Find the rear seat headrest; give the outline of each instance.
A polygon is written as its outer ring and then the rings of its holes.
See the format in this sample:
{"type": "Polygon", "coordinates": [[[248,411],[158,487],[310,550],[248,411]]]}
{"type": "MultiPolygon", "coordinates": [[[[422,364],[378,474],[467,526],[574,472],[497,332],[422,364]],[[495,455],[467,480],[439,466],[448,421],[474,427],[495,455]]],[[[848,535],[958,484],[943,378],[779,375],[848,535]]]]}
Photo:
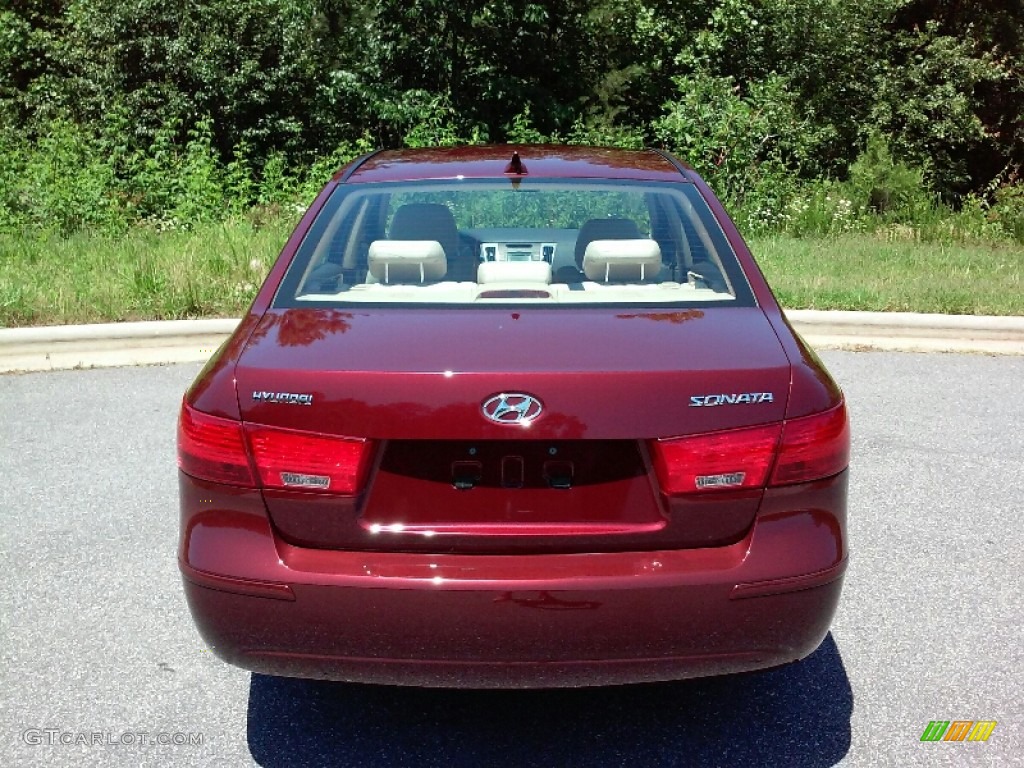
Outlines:
{"type": "Polygon", "coordinates": [[[384,283],[424,283],[442,279],[447,271],[447,260],[440,242],[432,240],[376,240],[369,245],[368,264],[370,274],[378,281],[384,283]]]}
{"type": "Polygon", "coordinates": [[[642,236],[636,223],[632,219],[611,217],[587,220],[580,228],[575,247],[575,259],[578,269],[583,270],[583,259],[588,245],[594,240],[627,239],[636,239],[642,236]]]}
{"type": "Polygon", "coordinates": [[[654,239],[615,239],[613,240],[594,240],[588,244],[583,259],[583,270],[588,280],[600,282],[641,282],[655,280],[659,275],[662,265],[661,248],[654,239]]]}
{"type": "Polygon", "coordinates": [[[551,283],[552,275],[551,264],[541,261],[522,262],[484,262],[479,265],[477,275],[477,282],[481,284],[507,282],[523,282],[547,284],[551,283]]]}

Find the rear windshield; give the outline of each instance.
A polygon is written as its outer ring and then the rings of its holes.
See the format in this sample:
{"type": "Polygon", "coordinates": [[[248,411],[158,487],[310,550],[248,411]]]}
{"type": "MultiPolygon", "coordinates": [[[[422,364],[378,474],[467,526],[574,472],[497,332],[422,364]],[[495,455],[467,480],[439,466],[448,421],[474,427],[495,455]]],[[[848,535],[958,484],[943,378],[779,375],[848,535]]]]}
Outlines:
{"type": "Polygon", "coordinates": [[[645,305],[753,304],[753,300],[734,254],[699,192],[691,184],[526,180],[520,182],[453,180],[441,182],[383,183],[339,186],[318,215],[292,263],[274,302],[277,307],[313,307],[379,304],[384,305],[645,305]]]}

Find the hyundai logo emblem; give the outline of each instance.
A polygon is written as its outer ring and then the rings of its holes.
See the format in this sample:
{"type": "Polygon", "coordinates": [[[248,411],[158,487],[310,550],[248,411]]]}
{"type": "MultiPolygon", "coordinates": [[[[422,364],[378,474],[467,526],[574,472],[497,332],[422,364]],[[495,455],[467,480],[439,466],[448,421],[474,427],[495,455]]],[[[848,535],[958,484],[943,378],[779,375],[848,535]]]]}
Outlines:
{"type": "Polygon", "coordinates": [[[528,426],[532,422],[541,414],[543,407],[540,401],[535,397],[521,393],[502,393],[487,399],[482,405],[482,411],[485,417],[491,421],[501,424],[528,426]]]}

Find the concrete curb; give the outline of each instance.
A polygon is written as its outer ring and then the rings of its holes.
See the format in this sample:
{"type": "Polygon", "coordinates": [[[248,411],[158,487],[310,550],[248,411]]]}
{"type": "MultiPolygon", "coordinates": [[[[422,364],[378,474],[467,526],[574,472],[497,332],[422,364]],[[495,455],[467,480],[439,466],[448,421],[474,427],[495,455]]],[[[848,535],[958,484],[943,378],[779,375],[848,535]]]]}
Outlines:
{"type": "MultiPolygon", "coordinates": [[[[36,371],[205,361],[237,326],[239,319],[202,319],[0,329],[0,372],[36,371]]],[[[931,352],[959,352],[1006,355],[1024,355],[1024,316],[1007,317],[805,310],[791,310],[786,313],[795,329],[815,348],[829,348],[931,352]]]]}
{"type": "Polygon", "coordinates": [[[204,319],[16,328],[0,330],[0,373],[194,362],[207,360],[239,323],[239,319],[204,319]]]}
{"type": "Polygon", "coordinates": [[[791,310],[786,313],[795,329],[815,348],[863,349],[893,351],[977,353],[999,355],[1024,355],[1024,316],[986,316],[804,310],[791,310]]]}
{"type": "Polygon", "coordinates": [[[53,326],[41,326],[0,329],[0,346],[8,344],[22,344],[124,339],[135,340],[163,339],[212,335],[230,334],[239,322],[239,318],[225,319],[176,320],[53,326]]]}
{"type": "Polygon", "coordinates": [[[1024,316],[990,316],[927,314],[898,312],[876,312],[797,310],[787,310],[786,314],[794,324],[811,327],[819,327],[823,325],[861,328],[926,329],[930,331],[941,330],[952,330],[962,334],[966,332],[989,333],[1003,332],[1024,335],[1024,316]]]}

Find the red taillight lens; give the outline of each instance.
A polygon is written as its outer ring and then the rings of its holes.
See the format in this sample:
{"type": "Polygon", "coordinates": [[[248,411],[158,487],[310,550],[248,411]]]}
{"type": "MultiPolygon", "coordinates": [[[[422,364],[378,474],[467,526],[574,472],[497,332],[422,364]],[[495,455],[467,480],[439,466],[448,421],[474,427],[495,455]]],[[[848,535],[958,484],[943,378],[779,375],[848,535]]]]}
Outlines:
{"type": "Polygon", "coordinates": [[[183,403],[178,426],[178,464],[182,471],[200,479],[226,484],[256,487],[257,482],[250,467],[249,456],[251,451],[263,487],[352,495],[361,489],[372,452],[372,441],[346,438],[260,426],[243,425],[239,422],[202,413],[183,403]]]}
{"type": "Polygon", "coordinates": [[[807,482],[837,474],[849,465],[850,431],[845,404],[841,404],[835,408],[817,415],[787,421],[784,426],[779,455],[770,482],[773,486],[807,482]]]}
{"type": "Polygon", "coordinates": [[[246,430],[253,455],[263,486],[270,488],[341,494],[354,494],[361,489],[372,450],[372,442],[364,439],[344,438],[258,426],[247,426],[246,430]]]}
{"type": "Polygon", "coordinates": [[[829,411],[779,424],[655,441],[651,450],[661,489],[669,495],[795,484],[825,478],[842,472],[849,464],[850,433],[845,403],[829,411]]]}
{"type": "Polygon", "coordinates": [[[183,402],[179,419],[177,436],[178,450],[178,466],[186,473],[200,479],[232,485],[255,486],[246,451],[241,424],[232,420],[212,416],[196,411],[183,402]]]}
{"type": "Polygon", "coordinates": [[[781,430],[781,424],[733,430],[657,441],[653,444],[653,456],[661,489],[668,494],[676,494],[763,487],[774,457],[781,430]]]}

